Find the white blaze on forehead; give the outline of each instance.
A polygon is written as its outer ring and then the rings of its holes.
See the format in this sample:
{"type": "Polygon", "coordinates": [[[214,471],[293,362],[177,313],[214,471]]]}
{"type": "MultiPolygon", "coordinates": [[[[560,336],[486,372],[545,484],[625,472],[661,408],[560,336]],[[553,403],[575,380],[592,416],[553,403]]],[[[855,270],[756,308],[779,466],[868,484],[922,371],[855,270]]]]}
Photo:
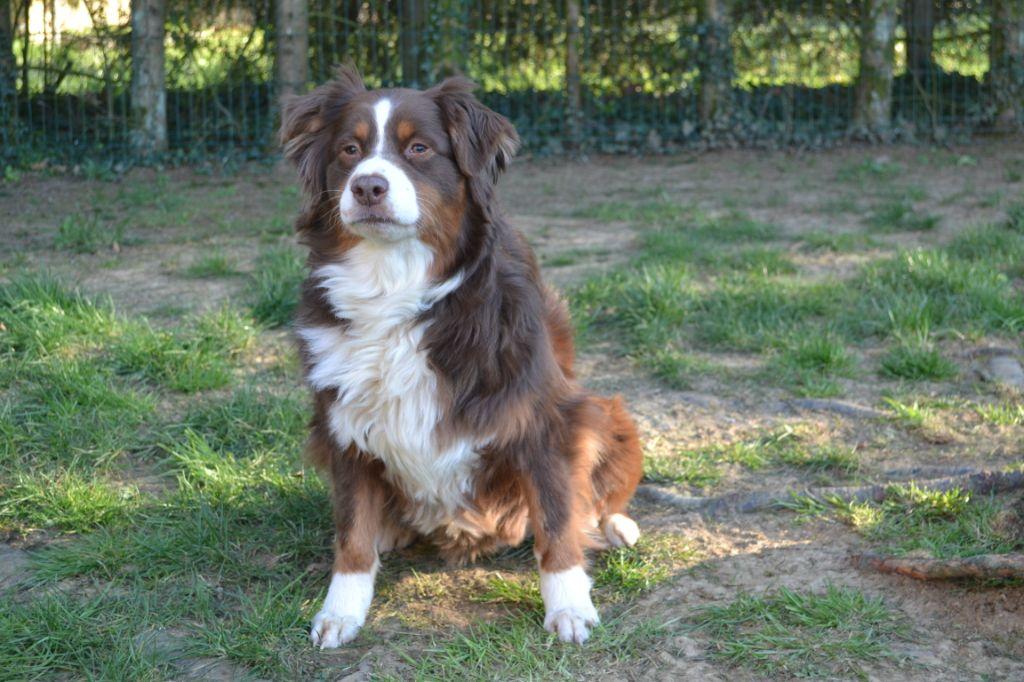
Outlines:
{"type": "Polygon", "coordinates": [[[378,101],[374,106],[374,115],[376,127],[376,142],[374,154],[379,156],[383,154],[386,140],[386,129],[392,106],[390,100],[385,98],[378,101]]]}
{"type": "Polygon", "coordinates": [[[357,224],[363,209],[356,200],[351,188],[352,180],[367,175],[379,175],[387,181],[389,188],[381,209],[400,226],[378,225],[356,231],[364,236],[389,241],[396,241],[415,236],[415,229],[401,229],[414,227],[421,216],[415,187],[406,173],[398,166],[387,158],[389,151],[387,147],[387,126],[392,110],[392,103],[388,98],[382,98],[373,105],[375,132],[373,153],[361,161],[353,170],[341,196],[339,208],[343,222],[350,226],[357,224]]]}

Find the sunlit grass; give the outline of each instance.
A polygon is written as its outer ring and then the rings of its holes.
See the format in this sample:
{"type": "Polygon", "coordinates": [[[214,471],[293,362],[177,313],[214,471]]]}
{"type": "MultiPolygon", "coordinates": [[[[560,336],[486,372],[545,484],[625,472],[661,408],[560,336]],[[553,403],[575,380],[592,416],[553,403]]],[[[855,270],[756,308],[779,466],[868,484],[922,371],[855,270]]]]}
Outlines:
{"type": "Polygon", "coordinates": [[[713,657],[733,664],[751,668],[763,674],[823,678],[863,676],[862,665],[896,658],[890,644],[906,637],[909,631],[903,618],[880,598],[869,596],[855,589],[830,585],[823,594],[786,589],[758,596],[744,594],[725,606],[702,607],[695,618],[696,627],[712,636],[713,657]]]}

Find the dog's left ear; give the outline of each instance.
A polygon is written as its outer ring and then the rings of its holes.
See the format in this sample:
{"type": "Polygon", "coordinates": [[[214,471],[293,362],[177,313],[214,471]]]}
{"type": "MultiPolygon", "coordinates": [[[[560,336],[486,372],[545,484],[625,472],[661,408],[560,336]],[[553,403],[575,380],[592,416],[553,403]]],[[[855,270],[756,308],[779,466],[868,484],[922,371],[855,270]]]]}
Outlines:
{"type": "MultiPolygon", "coordinates": [[[[451,141],[455,159],[463,175],[470,180],[470,186],[476,193],[485,192],[489,194],[500,173],[508,167],[520,143],[517,132],[509,120],[481,103],[473,96],[474,84],[464,77],[452,77],[426,92],[438,103],[451,141]]],[[[490,197],[476,196],[477,201],[482,201],[490,197]]]]}

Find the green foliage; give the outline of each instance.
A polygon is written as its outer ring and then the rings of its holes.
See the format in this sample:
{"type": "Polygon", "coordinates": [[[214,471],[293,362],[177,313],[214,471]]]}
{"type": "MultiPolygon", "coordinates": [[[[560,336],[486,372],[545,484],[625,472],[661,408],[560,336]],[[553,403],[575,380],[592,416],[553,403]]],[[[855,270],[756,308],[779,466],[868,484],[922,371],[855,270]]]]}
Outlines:
{"type": "Polygon", "coordinates": [[[905,638],[907,630],[902,618],[881,599],[868,596],[854,589],[830,585],[823,594],[796,591],[785,588],[760,596],[742,595],[726,606],[702,607],[695,619],[696,627],[712,636],[714,657],[753,669],[763,674],[823,678],[864,676],[861,664],[896,658],[890,647],[892,641],[905,638]]]}
{"type": "Polygon", "coordinates": [[[868,224],[875,229],[882,232],[913,231],[925,231],[934,229],[939,223],[939,216],[919,212],[905,197],[888,201],[877,206],[868,217],[868,224]]]}

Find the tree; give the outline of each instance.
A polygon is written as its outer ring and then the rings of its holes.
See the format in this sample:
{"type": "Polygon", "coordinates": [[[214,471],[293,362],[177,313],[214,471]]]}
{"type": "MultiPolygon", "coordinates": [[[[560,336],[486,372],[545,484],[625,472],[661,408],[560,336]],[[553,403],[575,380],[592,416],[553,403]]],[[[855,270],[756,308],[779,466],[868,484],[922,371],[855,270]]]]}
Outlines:
{"type": "Polygon", "coordinates": [[[402,75],[402,80],[407,87],[418,87],[423,85],[423,61],[421,57],[421,49],[426,39],[424,28],[427,13],[426,0],[401,0],[401,27],[400,40],[402,75]]]}
{"type": "Polygon", "coordinates": [[[166,150],[167,144],[165,69],[164,60],[164,34],[165,0],[131,0],[131,115],[132,119],[131,136],[132,147],[137,154],[148,156],[166,150]]]}
{"type": "Polygon", "coordinates": [[[933,67],[933,45],[936,10],[935,0],[906,0],[904,7],[904,22],[907,38],[907,62],[908,70],[912,76],[920,82],[927,81],[930,77],[933,67]]]}
{"type": "Polygon", "coordinates": [[[731,25],[729,17],[729,0],[700,0],[698,9],[699,33],[699,73],[698,114],[702,125],[706,131],[727,125],[731,119],[733,102],[732,81],[734,72],[731,39],[731,25]]]}
{"type": "Polygon", "coordinates": [[[995,109],[995,127],[1009,129],[1018,126],[1024,115],[1024,3],[1019,0],[993,0],[990,30],[990,63],[988,79],[995,109]]]}
{"type": "Polygon", "coordinates": [[[894,50],[897,15],[897,0],[863,0],[861,20],[859,73],[856,85],[853,119],[853,127],[855,132],[872,136],[887,136],[890,125],[891,115],[894,50]]]}
{"type": "Polygon", "coordinates": [[[16,70],[13,49],[13,28],[12,6],[10,0],[0,0],[0,110],[4,110],[7,101],[15,91],[16,81],[16,70]]]}
{"type": "Polygon", "coordinates": [[[567,147],[571,153],[576,154],[579,150],[581,140],[582,104],[580,74],[579,47],[580,27],[580,9],[579,0],[566,0],[566,89],[568,109],[567,114],[567,129],[565,139],[567,147]]]}
{"type": "Polygon", "coordinates": [[[275,8],[276,47],[275,64],[276,91],[279,102],[287,96],[305,92],[308,80],[309,46],[308,0],[277,0],[275,8]]]}

